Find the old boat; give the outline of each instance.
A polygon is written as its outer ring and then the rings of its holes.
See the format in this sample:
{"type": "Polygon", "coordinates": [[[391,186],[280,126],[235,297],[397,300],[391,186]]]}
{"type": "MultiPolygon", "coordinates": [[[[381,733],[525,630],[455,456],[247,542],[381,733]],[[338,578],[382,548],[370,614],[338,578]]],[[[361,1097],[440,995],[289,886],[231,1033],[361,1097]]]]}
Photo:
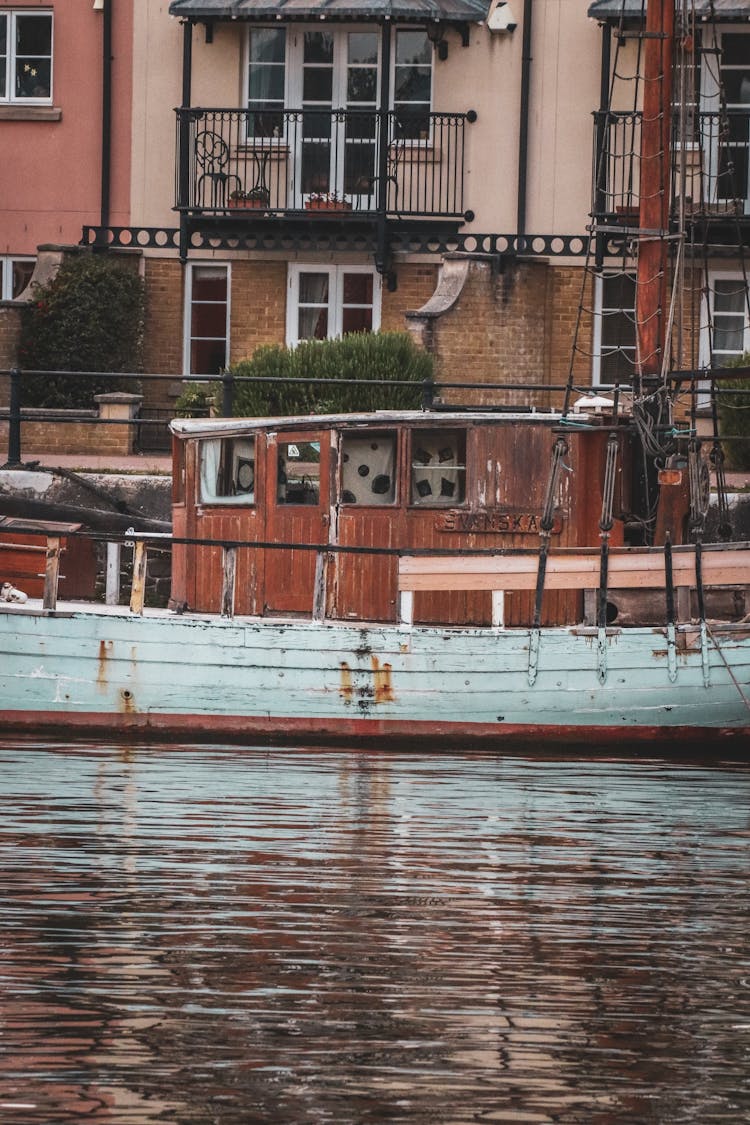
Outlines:
{"type": "MultiPolygon", "coordinates": [[[[667,194],[642,178],[664,173],[665,134],[672,113],[643,105],[640,212],[626,240],[648,233],[638,258],[638,365],[632,386],[582,400],[571,383],[558,412],[432,411],[296,418],[173,421],[172,599],[168,609],[145,609],[143,587],[149,545],[164,545],[164,536],[134,534],[131,605],[96,605],[57,600],[60,554],[79,534],[74,527],[23,527],[46,534],[44,580],[37,597],[0,603],[0,722],[5,730],[74,729],[107,733],[247,740],[426,740],[430,746],[525,739],[547,749],[567,739],[593,748],[612,742],[670,740],[679,747],[716,738],[746,747],[750,727],[750,629],[745,598],[750,582],[750,544],[705,541],[708,465],[695,422],[700,372],[668,373],[667,350],[667,234],[675,246],[667,194]],[[687,384],[689,405],[678,426],[673,401],[687,384]]],[[[665,83],[674,17],[672,0],[650,0],[646,40],[651,77],[645,96],[672,105],[665,83]]],[[[596,253],[612,234],[604,223],[591,233],[596,253]]],[[[10,534],[0,530],[11,551],[35,550],[10,534]]]]}

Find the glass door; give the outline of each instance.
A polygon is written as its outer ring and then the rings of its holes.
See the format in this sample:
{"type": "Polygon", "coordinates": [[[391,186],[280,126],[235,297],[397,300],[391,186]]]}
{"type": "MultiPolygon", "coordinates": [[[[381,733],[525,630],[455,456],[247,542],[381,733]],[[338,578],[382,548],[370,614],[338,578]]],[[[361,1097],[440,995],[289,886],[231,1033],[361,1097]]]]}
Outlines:
{"type": "Polygon", "coordinates": [[[295,207],[319,211],[334,211],[369,208],[374,193],[377,162],[377,102],[379,90],[379,36],[378,31],[312,30],[303,32],[297,39],[296,49],[301,86],[299,104],[301,108],[294,172],[295,182],[295,207]]]}

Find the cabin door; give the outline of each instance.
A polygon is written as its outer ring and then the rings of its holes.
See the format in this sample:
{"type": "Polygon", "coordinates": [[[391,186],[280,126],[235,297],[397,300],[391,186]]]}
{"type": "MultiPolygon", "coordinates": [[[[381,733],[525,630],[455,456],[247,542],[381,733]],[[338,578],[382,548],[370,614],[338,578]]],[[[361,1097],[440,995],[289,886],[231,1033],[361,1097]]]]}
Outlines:
{"type": "Polygon", "coordinates": [[[265,573],[265,611],[312,614],[314,600],[317,551],[300,547],[328,543],[330,515],[329,481],[330,451],[330,436],[328,432],[300,431],[268,435],[267,458],[266,541],[284,545],[267,553],[265,573]]]}

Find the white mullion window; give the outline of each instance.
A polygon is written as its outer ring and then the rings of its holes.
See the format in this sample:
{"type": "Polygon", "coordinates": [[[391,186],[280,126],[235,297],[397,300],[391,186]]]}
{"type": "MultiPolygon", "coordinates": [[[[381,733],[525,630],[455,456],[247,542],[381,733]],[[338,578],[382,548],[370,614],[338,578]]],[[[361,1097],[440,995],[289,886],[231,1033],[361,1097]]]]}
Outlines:
{"type": "Polygon", "coordinates": [[[329,339],[355,332],[377,331],[380,326],[381,304],[381,278],[371,267],[344,265],[303,265],[291,264],[289,268],[287,314],[287,343],[292,347],[302,340],[329,339]]]}
{"type": "Polygon", "coordinates": [[[433,46],[423,28],[396,28],[393,33],[391,73],[391,105],[394,115],[394,140],[429,140],[433,90],[433,46]]]}
{"type": "Polygon", "coordinates": [[[204,375],[208,377],[218,375],[228,364],[230,352],[230,285],[231,273],[229,265],[189,263],[187,271],[184,333],[185,337],[183,370],[186,375],[204,375]]]}
{"type": "Polygon", "coordinates": [[[598,275],[595,280],[595,310],[594,319],[592,385],[597,386],[611,386],[615,384],[628,384],[632,382],[635,365],[636,353],[635,303],[636,295],[636,279],[633,273],[618,271],[598,275]]]}
{"type": "Polygon", "coordinates": [[[248,30],[246,80],[246,104],[249,111],[247,129],[248,139],[282,139],[285,133],[284,111],[287,104],[287,68],[288,37],[286,27],[252,27],[248,30]]]}
{"type": "Polygon", "coordinates": [[[39,12],[18,9],[0,12],[0,102],[41,103],[50,104],[52,99],[53,19],[52,12],[39,12]]]}
{"type": "Polygon", "coordinates": [[[748,312],[748,297],[747,286],[742,274],[714,273],[709,280],[709,295],[711,306],[710,362],[712,367],[724,367],[730,361],[750,351],[750,316],[748,312]]]}

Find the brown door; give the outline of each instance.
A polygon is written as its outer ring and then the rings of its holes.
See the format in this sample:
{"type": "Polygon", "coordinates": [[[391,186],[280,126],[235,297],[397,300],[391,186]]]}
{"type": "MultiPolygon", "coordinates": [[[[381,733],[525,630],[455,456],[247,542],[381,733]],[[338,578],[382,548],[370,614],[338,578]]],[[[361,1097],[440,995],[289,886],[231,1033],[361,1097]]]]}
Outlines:
{"type": "Polygon", "coordinates": [[[328,540],[330,516],[330,436],[328,432],[300,431],[269,435],[267,449],[266,540],[283,545],[267,554],[265,576],[265,609],[271,611],[312,614],[313,609],[317,552],[308,548],[316,544],[326,544],[328,540]]]}

